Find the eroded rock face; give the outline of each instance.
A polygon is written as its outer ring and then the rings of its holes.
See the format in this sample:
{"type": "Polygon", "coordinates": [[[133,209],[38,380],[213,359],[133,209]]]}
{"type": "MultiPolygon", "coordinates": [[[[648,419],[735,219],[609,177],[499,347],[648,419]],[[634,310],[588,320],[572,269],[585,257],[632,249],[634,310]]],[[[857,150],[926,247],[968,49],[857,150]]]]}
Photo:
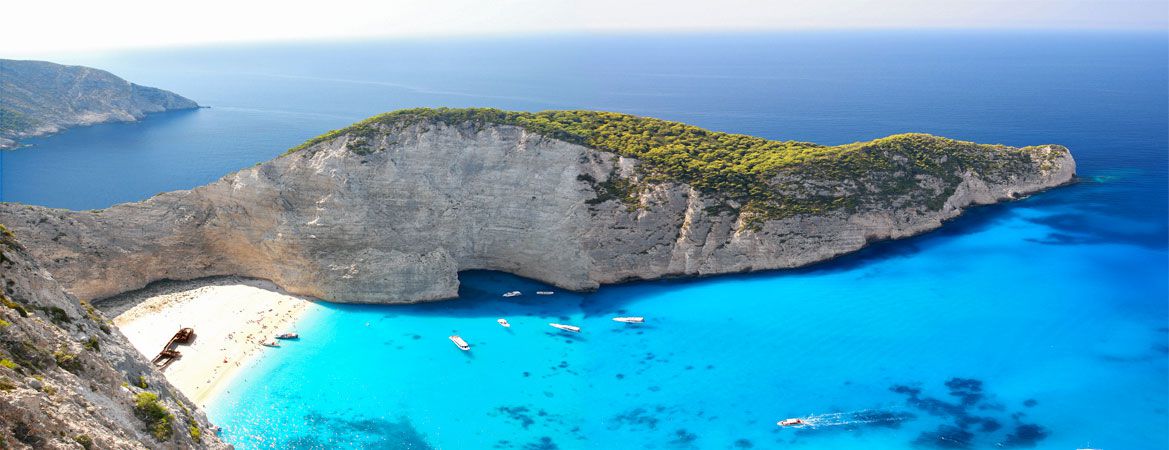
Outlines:
{"type": "MultiPolygon", "coordinates": [[[[568,289],[592,289],[601,284],[678,275],[704,275],[802,266],[860,249],[872,240],[904,237],[935,229],[970,205],[1002,201],[1070,182],[1076,167],[1066,148],[1031,148],[1023,165],[993,173],[960,173],[953,182],[937,179],[913,179],[919,188],[952,193],[943,204],[930,206],[897,198],[748,225],[726,202],[682,184],[640,182],[635,160],[552,139],[515,126],[424,122],[385,128],[373,136],[339,136],[192,190],[164,193],[143,202],[118,205],[102,211],[78,212],[12,204],[0,205],[0,219],[25,238],[30,250],[70,292],[83,299],[101,298],[142,287],[155,280],[231,275],[269,279],[290,292],[338,302],[400,303],[451,298],[458,292],[457,271],[473,269],[499,270],[537,279],[568,289]],[[634,206],[614,200],[596,203],[595,181],[615,176],[631,179],[644,185],[634,206]]],[[[828,193],[844,184],[864,185],[872,180],[817,180],[828,193]]]]}
{"type": "Polygon", "coordinates": [[[0,148],[15,146],[17,139],[60,131],[65,128],[99,123],[133,121],[143,118],[147,113],[198,108],[195,102],[165,90],[134,84],[105,71],[81,66],[69,66],[40,61],[27,61],[0,59],[0,148]]]}
{"type": "Polygon", "coordinates": [[[0,227],[0,283],[4,284],[0,298],[0,448],[99,448],[104,449],[227,448],[211,430],[206,417],[156,370],[101,313],[66,293],[54,279],[34,262],[27,249],[0,227]],[[170,415],[166,428],[152,428],[135,411],[137,396],[144,393],[157,396],[157,405],[170,415]]]}

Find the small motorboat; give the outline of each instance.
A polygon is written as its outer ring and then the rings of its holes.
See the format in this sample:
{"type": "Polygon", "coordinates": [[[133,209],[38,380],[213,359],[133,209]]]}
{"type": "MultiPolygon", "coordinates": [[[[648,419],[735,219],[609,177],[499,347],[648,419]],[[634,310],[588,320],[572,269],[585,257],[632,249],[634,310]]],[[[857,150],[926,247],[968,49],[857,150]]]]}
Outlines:
{"type": "Polygon", "coordinates": [[[464,351],[469,351],[470,347],[459,335],[453,335],[448,337],[458,348],[464,351]]]}
{"type": "Polygon", "coordinates": [[[522,295],[522,292],[518,291],[510,291],[508,292],[503,294],[502,296],[507,298],[516,297],[522,295]]]}
{"type": "Polygon", "coordinates": [[[549,323],[549,326],[565,331],[576,333],[580,333],[581,329],[579,327],[571,325],[567,325],[556,323],[549,323]]]}
{"type": "Polygon", "coordinates": [[[785,427],[799,426],[803,426],[808,424],[803,419],[797,418],[789,418],[777,422],[777,425],[785,427]]]}
{"type": "Polygon", "coordinates": [[[552,295],[555,293],[552,291],[537,291],[535,294],[545,296],[552,295]]]}
{"type": "Polygon", "coordinates": [[[269,347],[280,347],[280,345],[276,340],[273,340],[269,341],[261,341],[260,344],[261,345],[269,347]]]}
{"type": "Polygon", "coordinates": [[[299,339],[299,335],[296,333],[285,333],[277,336],[276,335],[276,339],[287,340],[299,339]]]}
{"type": "Polygon", "coordinates": [[[505,319],[504,318],[500,318],[496,320],[502,327],[509,328],[510,326],[509,322],[505,319]]]}
{"type": "Polygon", "coordinates": [[[645,321],[644,317],[636,316],[631,317],[614,317],[612,320],[617,322],[635,324],[642,323],[646,322],[645,321]]]}

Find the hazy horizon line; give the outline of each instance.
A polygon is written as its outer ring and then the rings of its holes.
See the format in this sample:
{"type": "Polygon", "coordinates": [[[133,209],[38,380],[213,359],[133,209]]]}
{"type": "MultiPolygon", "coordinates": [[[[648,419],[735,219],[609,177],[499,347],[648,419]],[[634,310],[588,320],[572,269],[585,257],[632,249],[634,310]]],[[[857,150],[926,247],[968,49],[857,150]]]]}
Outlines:
{"type": "Polygon", "coordinates": [[[295,38],[286,38],[184,42],[155,45],[146,44],[140,45],[51,50],[36,50],[28,51],[0,49],[0,59],[35,59],[38,55],[45,57],[100,53],[119,53],[176,49],[186,49],[272,46],[358,43],[434,41],[458,41],[478,39],[513,39],[531,37],[592,37],[603,38],[626,37],[678,37],[793,34],[888,33],[938,32],[968,33],[972,32],[1013,34],[1020,33],[1049,34],[1071,33],[1128,34],[1164,34],[1169,40],[1169,26],[1131,27],[955,27],[951,26],[887,27],[840,27],[842,28],[818,27],[801,28],[707,29],[581,30],[556,31],[544,30],[505,32],[484,31],[464,33],[452,33],[319,37],[299,39],[295,38]]]}

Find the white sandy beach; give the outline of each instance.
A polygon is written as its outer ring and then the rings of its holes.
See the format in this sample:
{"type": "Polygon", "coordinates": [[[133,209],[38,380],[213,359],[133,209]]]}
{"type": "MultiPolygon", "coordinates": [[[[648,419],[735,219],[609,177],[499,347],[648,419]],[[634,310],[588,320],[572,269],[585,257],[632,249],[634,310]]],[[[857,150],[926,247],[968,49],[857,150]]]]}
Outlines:
{"type": "Polygon", "coordinates": [[[118,300],[127,310],[120,312],[117,304],[109,307],[116,315],[114,322],[136,348],[149,359],[155,357],[176,331],[183,327],[194,328],[196,340],[190,345],[178,345],[182,356],[163,371],[169,381],[199,406],[205,408],[239,371],[264,352],[281,351],[257,344],[262,340],[270,340],[277,334],[294,331],[296,322],[315,304],[306,298],[287,294],[268,281],[234,278],[175,283],[146,289],[130,298],[118,300]]]}

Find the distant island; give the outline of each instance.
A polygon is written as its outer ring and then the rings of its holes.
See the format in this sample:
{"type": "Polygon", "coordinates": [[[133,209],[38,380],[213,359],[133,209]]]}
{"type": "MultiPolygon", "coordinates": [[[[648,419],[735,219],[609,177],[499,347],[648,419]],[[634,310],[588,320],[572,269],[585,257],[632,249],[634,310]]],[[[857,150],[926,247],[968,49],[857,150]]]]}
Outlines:
{"type": "Polygon", "coordinates": [[[57,132],[67,128],[107,122],[122,122],[139,120],[148,113],[198,108],[196,102],[165,90],[134,84],[103,70],[80,66],[70,66],[41,61],[31,61],[0,59],[0,149],[15,147],[18,139],[57,132]]]}
{"type": "Polygon", "coordinates": [[[1076,164],[1066,148],[1056,145],[1021,147],[978,144],[922,134],[905,134],[832,147],[710,131],[680,123],[623,114],[591,111],[508,112],[490,109],[412,109],[388,113],[315,138],[280,157],[192,190],[163,193],[145,201],[82,212],[0,203],[0,218],[68,291],[83,299],[98,299],[137,289],[159,280],[184,280],[227,275],[266,279],[293,293],[338,302],[397,303],[455,298],[459,271],[478,269],[505,271],[576,291],[629,280],[705,275],[799,267],[855,251],[876,240],[907,237],[937,228],[970,206],[1010,200],[1072,181],[1076,164]]]}

